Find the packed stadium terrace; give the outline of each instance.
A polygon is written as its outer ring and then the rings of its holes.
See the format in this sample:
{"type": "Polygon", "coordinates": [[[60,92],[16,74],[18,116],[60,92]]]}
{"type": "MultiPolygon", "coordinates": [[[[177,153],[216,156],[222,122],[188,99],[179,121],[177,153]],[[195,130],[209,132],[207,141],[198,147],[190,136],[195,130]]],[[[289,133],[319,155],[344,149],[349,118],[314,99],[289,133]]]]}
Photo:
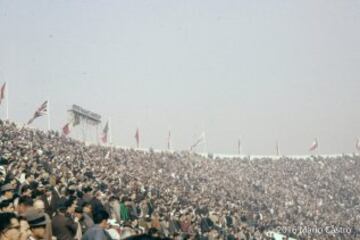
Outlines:
{"type": "Polygon", "coordinates": [[[216,159],[206,158],[190,152],[166,153],[145,152],[112,148],[109,155],[109,148],[95,145],[87,146],[80,142],[60,135],[56,132],[43,132],[39,130],[17,127],[14,123],[0,122],[0,182],[1,186],[0,207],[0,239],[79,239],[258,239],[360,239],[359,227],[360,219],[360,158],[354,155],[335,158],[312,157],[307,159],[288,159],[284,157],[276,160],[266,158],[256,159],[216,159]]]}

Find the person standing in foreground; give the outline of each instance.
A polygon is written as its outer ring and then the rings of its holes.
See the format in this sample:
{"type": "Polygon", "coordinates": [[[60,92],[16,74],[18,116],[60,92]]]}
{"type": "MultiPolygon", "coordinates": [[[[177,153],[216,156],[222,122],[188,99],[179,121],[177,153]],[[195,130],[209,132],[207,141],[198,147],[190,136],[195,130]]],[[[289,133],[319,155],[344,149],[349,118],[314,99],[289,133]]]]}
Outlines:
{"type": "Polygon", "coordinates": [[[107,222],[109,218],[109,214],[106,211],[102,210],[98,210],[100,211],[94,213],[94,221],[95,225],[88,230],[84,235],[82,239],[83,240],[112,240],[112,239],[106,230],[108,228],[108,224],[107,222]]]}

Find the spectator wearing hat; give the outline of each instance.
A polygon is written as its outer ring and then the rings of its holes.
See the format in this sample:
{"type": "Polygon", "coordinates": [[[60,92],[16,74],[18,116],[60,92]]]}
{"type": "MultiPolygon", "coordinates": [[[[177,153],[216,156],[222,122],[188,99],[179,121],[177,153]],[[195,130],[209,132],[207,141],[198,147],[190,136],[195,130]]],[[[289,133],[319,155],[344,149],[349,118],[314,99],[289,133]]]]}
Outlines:
{"type": "Polygon", "coordinates": [[[9,183],[7,184],[3,184],[5,185],[1,186],[0,191],[1,193],[0,202],[4,200],[12,200],[14,196],[15,186],[9,183]]]}
{"type": "Polygon", "coordinates": [[[32,240],[37,240],[46,239],[46,232],[47,218],[45,214],[37,209],[31,209],[31,210],[27,212],[25,216],[30,228],[31,234],[31,236],[27,239],[32,240]]]}
{"type": "Polygon", "coordinates": [[[51,240],[52,238],[52,229],[51,220],[50,216],[46,213],[45,212],[45,206],[43,201],[39,199],[34,201],[34,206],[33,204],[34,209],[35,209],[44,214],[46,218],[46,235],[44,239],[47,240],[51,240]]]}
{"type": "Polygon", "coordinates": [[[12,200],[5,200],[1,202],[0,203],[0,212],[14,212],[14,206],[12,200]]]}
{"type": "Polygon", "coordinates": [[[0,240],[16,240],[20,239],[21,234],[20,229],[20,225],[18,220],[15,214],[7,212],[8,213],[0,213],[0,220],[1,218],[0,225],[0,240]]]}

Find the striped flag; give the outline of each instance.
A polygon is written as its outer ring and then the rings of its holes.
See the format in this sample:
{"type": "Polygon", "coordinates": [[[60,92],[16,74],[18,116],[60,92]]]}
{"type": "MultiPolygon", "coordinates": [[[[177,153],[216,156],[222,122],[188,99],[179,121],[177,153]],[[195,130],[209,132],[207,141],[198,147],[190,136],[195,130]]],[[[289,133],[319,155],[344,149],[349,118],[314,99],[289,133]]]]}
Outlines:
{"type": "Polygon", "coordinates": [[[140,137],[139,128],[137,128],[136,132],[134,138],[135,136],[137,147],[138,148],[139,148],[140,142],[140,137]]]}
{"type": "Polygon", "coordinates": [[[318,142],[317,138],[315,138],[312,144],[309,149],[309,151],[313,151],[318,148],[318,142]]]}
{"type": "Polygon", "coordinates": [[[6,82],[2,85],[2,86],[0,90],[0,105],[5,97],[5,94],[6,82]]]}
{"type": "Polygon", "coordinates": [[[48,113],[48,101],[45,101],[35,112],[33,116],[28,122],[27,124],[29,125],[30,124],[37,118],[41,116],[47,115],[48,113]]]}
{"type": "Polygon", "coordinates": [[[107,122],[104,128],[102,133],[101,140],[103,143],[107,143],[108,134],[109,128],[109,122],[107,122]]]}

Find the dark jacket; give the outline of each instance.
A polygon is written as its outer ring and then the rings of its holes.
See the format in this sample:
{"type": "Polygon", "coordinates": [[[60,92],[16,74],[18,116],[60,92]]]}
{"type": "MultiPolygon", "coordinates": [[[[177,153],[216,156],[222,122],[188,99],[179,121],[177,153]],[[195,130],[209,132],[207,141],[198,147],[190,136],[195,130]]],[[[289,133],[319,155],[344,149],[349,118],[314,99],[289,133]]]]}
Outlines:
{"type": "Polygon", "coordinates": [[[56,191],[53,190],[51,196],[51,201],[49,202],[46,196],[46,195],[41,196],[41,200],[44,202],[45,210],[45,211],[50,217],[54,215],[58,206],[60,197],[59,196],[56,192],[56,191]]]}
{"type": "Polygon", "coordinates": [[[93,213],[98,211],[102,210],[106,211],[103,205],[100,200],[99,200],[95,197],[93,197],[90,203],[91,203],[92,208],[93,212],[93,213]]]}
{"type": "Polygon", "coordinates": [[[210,218],[206,217],[204,218],[202,218],[200,223],[201,231],[202,233],[207,232],[208,232],[212,229],[214,225],[212,221],[211,222],[210,218]]]}
{"type": "Polygon", "coordinates": [[[73,240],[77,230],[78,225],[76,224],[74,220],[67,216],[65,216],[61,214],[57,214],[53,217],[52,222],[52,228],[53,236],[54,236],[59,240],[73,240]]]}

